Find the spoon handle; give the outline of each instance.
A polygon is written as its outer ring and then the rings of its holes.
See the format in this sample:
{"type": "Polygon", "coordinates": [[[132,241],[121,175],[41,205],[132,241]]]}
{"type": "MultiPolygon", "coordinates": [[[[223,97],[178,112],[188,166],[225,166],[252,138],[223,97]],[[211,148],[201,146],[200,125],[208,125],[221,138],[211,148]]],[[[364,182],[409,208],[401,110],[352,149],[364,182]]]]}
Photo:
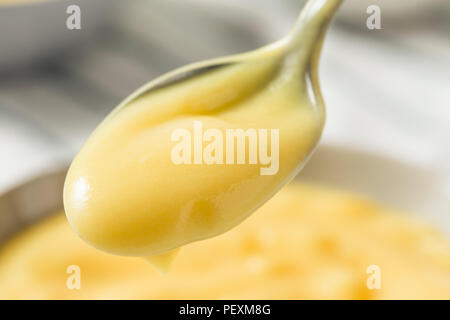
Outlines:
{"type": "Polygon", "coordinates": [[[290,51],[299,51],[303,57],[303,61],[310,60],[321,48],[323,38],[330,23],[333,17],[341,4],[344,0],[309,0],[300,14],[296,24],[288,37],[290,51]]]}

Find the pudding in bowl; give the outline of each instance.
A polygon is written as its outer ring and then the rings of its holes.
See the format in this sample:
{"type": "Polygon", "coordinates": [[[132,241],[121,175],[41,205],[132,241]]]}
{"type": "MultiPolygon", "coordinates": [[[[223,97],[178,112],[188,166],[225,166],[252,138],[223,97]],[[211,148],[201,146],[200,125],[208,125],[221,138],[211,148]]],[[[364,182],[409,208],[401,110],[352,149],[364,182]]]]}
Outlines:
{"type": "Polygon", "coordinates": [[[231,231],[214,238],[189,244],[183,248],[167,274],[162,275],[142,259],[109,255],[87,245],[72,232],[63,212],[55,214],[11,239],[0,249],[0,299],[446,299],[450,298],[450,243],[430,227],[406,215],[379,205],[363,196],[295,181],[283,189],[243,223],[231,231]],[[79,289],[69,286],[73,265],[79,269],[79,289]]]}

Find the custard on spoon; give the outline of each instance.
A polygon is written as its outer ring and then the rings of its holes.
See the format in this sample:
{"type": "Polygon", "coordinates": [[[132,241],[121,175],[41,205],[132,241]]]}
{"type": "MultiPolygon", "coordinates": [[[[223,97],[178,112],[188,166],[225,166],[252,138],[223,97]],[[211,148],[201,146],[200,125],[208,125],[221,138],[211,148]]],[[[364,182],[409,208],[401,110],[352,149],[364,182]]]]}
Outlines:
{"type": "Polygon", "coordinates": [[[295,176],[303,166],[319,141],[325,120],[324,103],[320,91],[317,71],[319,55],[326,30],[342,0],[310,0],[302,12],[295,27],[289,35],[276,43],[248,53],[197,63],[166,74],[139,89],[116,108],[96,129],[73,161],[67,175],[64,191],[64,204],[67,217],[72,227],[82,239],[101,250],[119,255],[148,257],[162,268],[169,263],[175,249],[191,242],[212,237],[227,231],[241,222],[295,176]]]}

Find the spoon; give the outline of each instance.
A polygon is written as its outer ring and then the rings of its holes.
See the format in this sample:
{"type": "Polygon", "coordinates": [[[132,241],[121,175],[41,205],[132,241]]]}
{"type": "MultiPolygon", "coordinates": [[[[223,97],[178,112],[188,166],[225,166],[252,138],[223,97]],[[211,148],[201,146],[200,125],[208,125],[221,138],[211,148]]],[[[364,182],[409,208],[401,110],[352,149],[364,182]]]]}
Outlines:
{"type": "Polygon", "coordinates": [[[280,41],[252,52],[196,63],[169,73],[145,85],[122,102],[96,129],[74,160],[67,175],[64,192],[64,203],[67,217],[72,227],[83,240],[100,249],[114,254],[147,257],[162,269],[167,269],[178,248],[188,243],[216,236],[238,225],[296,175],[308,160],[319,141],[325,120],[325,108],[319,85],[317,67],[323,39],[330,22],[342,0],[309,0],[291,33],[280,41]],[[238,133],[243,134],[243,140],[239,140],[238,133]]]}
{"type": "MultiPolygon", "coordinates": [[[[154,91],[192,78],[210,71],[245,62],[250,59],[257,58],[260,53],[278,48],[282,49],[286,55],[292,52],[300,53],[298,65],[301,69],[297,73],[305,72],[307,77],[311,77],[311,80],[318,84],[318,64],[323,38],[334,15],[343,1],[344,0],[309,0],[306,4],[298,18],[295,26],[286,37],[274,43],[255,51],[247,53],[223,57],[195,63],[182,67],[167,73],[144,85],[130,95],[115,108],[108,117],[112,117],[129,105],[141,99],[146,97],[154,91]]],[[[317,97],[323,105],[320,89],[317,93],[317,97]]]]}

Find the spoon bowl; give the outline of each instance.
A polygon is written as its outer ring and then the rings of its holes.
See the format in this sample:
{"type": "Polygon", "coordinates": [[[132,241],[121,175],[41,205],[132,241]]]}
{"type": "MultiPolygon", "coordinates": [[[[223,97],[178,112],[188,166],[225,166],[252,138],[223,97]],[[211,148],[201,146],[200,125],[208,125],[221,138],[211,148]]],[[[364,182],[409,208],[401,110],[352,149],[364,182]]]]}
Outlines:
{"type": "MultiPolygon", "coordinates": [[[[126,99],[95,130],[73,162],[67,175],[64,192],[65,211],[72,227],[84,240],[100,249],[114,254],[135,256],[174,255],[169,252],[191,242],[216,236],[236,226],[270,198],[300,171],[318,144],[325,121],[325,106],[320,90],[317,68],[322,42],[329,23],[342,0],[310,0],[302,12],[297,24],[288,36],[275,43],[251,52],[198,63],[175,70],[145,85],[126,99]]],[[[167,256],[157,260],[159,265],[167,265],[167,256]]]]}

